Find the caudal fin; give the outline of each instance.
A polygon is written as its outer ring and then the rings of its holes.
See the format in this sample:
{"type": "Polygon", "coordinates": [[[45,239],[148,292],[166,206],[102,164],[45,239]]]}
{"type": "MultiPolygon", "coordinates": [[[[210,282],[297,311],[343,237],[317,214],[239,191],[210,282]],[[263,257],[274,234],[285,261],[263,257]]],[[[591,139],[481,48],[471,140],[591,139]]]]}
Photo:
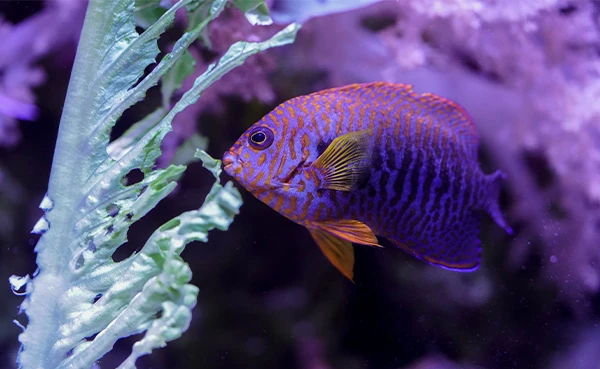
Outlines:
{"type": "Polygon", "coordinates": [[[500,170],[497,171],[486,177],[488,185],[488,195],[485,202],[487,211],[498,226],[504,228],[507,233],[512,235],[513,231],[506,221],[499,207],[499,196],[501,187],[503,182],[508,176],[500,170]]]}

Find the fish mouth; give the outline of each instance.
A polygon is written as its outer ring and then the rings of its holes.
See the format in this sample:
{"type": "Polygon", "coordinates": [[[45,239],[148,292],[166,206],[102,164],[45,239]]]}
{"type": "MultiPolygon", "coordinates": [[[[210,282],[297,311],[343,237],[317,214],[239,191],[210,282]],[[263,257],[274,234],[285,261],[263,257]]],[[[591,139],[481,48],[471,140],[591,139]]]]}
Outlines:
{"type": "Polygon", "coordinates": [[[229,174],[230,174],[233,169],[234,164],[243,162],[242,161],[242,160],[238,158],[239,157],[230,150],[224,154],[222,162],[224,170],[229,174]]]}
{"type": "Polygon", "coordinates": [[[222,162],[226,171],[230,168],[232,167],[233,163],[233,159],[229,158],[231,157],[225,157],[222,162]]]}

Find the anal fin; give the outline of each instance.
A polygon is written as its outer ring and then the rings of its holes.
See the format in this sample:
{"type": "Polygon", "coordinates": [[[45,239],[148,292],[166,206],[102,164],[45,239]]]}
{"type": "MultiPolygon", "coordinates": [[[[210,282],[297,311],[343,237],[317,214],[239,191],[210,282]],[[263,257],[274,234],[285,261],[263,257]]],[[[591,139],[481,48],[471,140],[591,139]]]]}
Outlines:
{"type": "Polygon", "coordinates": [[[481,213],[472,211],[467,216],[463,218],[451,225],[452,229],[437,230],[433,232],[422,232],[407,237],[397,238],[393,236],[386,236],[390,241],[400,248],[419,259],[426,261],[430,264],[450,270],[462,272],[470,272],[476,270],[480,265],[482,250],[479,238],[479,231],[481,219],[481,213]]]}

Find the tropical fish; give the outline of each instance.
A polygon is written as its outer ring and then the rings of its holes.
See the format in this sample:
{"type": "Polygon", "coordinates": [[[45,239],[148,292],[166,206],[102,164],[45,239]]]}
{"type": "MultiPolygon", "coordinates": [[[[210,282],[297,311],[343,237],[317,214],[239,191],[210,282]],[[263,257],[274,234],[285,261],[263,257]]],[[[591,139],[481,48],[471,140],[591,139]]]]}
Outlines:
{"type": "Polygon", "coordinates": [[[466,111],[456,103],[430,93],[416,94],[411,85],[374,82],[328,89],[291,99],[281,104],[246,131],[223,157],[224,170],[258,199],[289,219],[307,228],[327,258],[345,276],[353,282],[354,254],[352,243],[381,247],[376,235],[382,236],[410,254],[433,265],[456,271],[473,271],[479,267],[481,256],[481,243],[478,237],[482,213],[487,212],[499,226],[512,233],[499,208],[498,200],[501,183],[506,176],[500,169],[488,176],[478,167],[477,152],[479,140],[475,125],[466,111]]]}

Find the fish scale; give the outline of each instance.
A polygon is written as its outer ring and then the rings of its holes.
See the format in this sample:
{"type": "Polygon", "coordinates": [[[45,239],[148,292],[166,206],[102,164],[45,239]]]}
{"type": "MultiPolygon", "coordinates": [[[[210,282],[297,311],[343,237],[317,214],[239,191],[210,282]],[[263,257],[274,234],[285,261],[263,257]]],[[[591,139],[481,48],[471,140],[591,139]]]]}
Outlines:
{"type": "Polygon", "coordinates": [[[376,235],[384,237],[413,256],[444,268],[461,271],[475,270],[480,264],[481,247],[478,235],[482,212],[488,212],[499,226],[512,233],[500,211],[497,201],[501,180],[506,176],[500,170],[487,176],[478,168],[477,155],[478,138],[475,125],[462,107],[448,100],[429,93],[417,95],[409,85],[375,82],[334,88],[291,99],[281,104],[247,130],[224,156],[225,170],[257,198],[291,220],[306,227],[327,257],[344,275],[352,280],[354,260],[352,243],[379,246],[376,235]],[[255,142],[254,136],[265,141],[255,142]]]}

